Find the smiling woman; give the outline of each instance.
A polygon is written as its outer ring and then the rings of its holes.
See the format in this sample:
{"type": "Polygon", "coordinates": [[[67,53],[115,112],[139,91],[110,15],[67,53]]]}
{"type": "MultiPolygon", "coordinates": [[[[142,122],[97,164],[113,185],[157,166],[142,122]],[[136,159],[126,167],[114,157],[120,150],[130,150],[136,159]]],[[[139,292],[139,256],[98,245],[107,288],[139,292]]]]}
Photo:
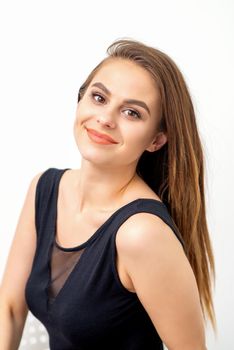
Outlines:
{"type": "Polygon", "coordinates": [[[80,88],[73,130],[76,143],[82,160],[80,169],[66,169],[50,168],[38,174],[32,179],[19,220],[0,291],[0,348],[13,350],[18,348],[28,309],[44,324],[48,333],[51,350],[99,349],[108,350],[162,350],[164,344],[171,350],[206,350],[204,324],[208,317],[215,330],[215,316],[212,298],[211,280],[215,272],[213,254],[207,226],[205,211],[203,153],[191,98],[182,74],[171,58],[161,51],[135,40],[118,40],[109,46],[106,58],[95,67],[80,88]]]}
{"type": "MultiPolygon", "coordinates": [[[[74,133],[77,145],[82,156],[82,158],[97,164],[103,167],[112,167],[112,170],[125,172],[127,163],[132,163],[127,168],[130,177],[134,174],[134,170],[140,157],[146,149],[150,152],[158,150],[167,140],[166,134],[157,130],[157,125],[159,122],[161,111],[160,95],[159,90],[151,76],[146,70],[129,60],[117,59],[116,58],[107,60],[101,69],[97,71],[78,104],[74,126],[74,133]],[[95,136],[95,140],[97,135],[114,140],[119,147],[113,147],[113,143],[104,142],[112,147],[99,148],[86,146],[86,134],[83,129],[91,129],[95,136]]],[[[102,140],[101,144],[105,144],[102,140]]]]}

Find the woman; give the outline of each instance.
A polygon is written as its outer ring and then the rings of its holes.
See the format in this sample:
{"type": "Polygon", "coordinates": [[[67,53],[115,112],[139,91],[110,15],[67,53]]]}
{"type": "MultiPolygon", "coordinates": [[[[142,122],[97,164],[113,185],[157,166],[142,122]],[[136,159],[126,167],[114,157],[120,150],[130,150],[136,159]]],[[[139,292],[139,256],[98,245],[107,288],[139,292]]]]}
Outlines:
{"type": "Polygon", "coordinates": [[[214,262],[205,213],[203,154],[190,95],[182,75],[175,63],[164,53],[135,40],[117,40],[107,49],[108,55],[90,74],[80,89],[74,126],[74,135],[82,160],[80,169],[64,169],[50,168],[32,178],[19,220],[6,268],[1,288],[1,349],[17,349],[23,329],[28,309],[46,326],[50,337],[50,350],[80,349],[163,349],[163,343],[171,350],[205,350],[205,340],[204,321],[207,315],[215,329],[215,318],[211,289],[211,275],[215,273],[214,262]]]}

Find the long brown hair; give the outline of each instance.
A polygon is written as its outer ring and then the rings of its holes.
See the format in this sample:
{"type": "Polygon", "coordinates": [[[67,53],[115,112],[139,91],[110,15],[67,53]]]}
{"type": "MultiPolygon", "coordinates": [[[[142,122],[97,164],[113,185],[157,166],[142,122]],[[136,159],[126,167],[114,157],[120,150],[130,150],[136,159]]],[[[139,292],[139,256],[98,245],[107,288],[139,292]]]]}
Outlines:
{"type": "Polygon", "coordinates": [[[188,88],[181,72],[173,60],[164,52],[135,40],[121,39],[112,43],[107,49],[108,56],[104,59],[94,68],[80,88],[78,96],[78,102],[82,97],[94,76],[107,60],[119,58],[133,61],[140,66],[146,69],[151,75],[160,91],[161,97],[162,114],[158,126],[158,131],[164,131],[167,135],[167,142],[158,150],[154,152],[144,151],[139,160],[136,169],[137,174],[147,183],[166,205],[174,222],[184,241],[186,254],[194,273],[199,291],[201,307],[205,321],[209,318],[216,333],[217,331],[215,312],[212,297],[212,284],[215,280],[215,263],[206,218],[206,208],[204,188],[204,156],[196,122],[194,109],[188,88]]]}

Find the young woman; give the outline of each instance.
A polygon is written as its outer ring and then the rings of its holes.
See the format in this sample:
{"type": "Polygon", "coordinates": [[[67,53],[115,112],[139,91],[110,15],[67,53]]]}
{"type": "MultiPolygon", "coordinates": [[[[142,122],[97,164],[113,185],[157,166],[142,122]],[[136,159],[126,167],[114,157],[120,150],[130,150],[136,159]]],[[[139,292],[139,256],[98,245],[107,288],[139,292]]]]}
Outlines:
{"type": "Polygon", "coordinates": [[[108,55],[90,74],[80,89],[74,126],[74,136],[82,159],[80,169],[64,169],[50,168],[38,174],[32,179],[20,216],[1,287],[0,318],[0,349],[18,349],[28,309],[44,324],[49,334],[51,350],[105,349],[122,350],[163,349],[163,343],[171,350],[206,350],[204,323],[207,315],[215,329],[215,314],[212,300],[211,277],[215,275],[214,260],[206,220],[204,189],[204,165],[203,154],[191,98],[182,74],[171,58],[159,50],[134,40],[118,40],[108,47],[108,55]]]}

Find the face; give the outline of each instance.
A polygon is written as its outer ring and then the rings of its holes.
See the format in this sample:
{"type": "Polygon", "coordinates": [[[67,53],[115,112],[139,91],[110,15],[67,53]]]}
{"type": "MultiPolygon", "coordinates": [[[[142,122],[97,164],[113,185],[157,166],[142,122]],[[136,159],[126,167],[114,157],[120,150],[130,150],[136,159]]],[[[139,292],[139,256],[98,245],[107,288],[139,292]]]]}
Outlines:
{"type": "Polygon", "coordinates": [[[82,98],[77,105],[76,116],[74,124],[74,134],[77,145],[82,157],[96,164],[115,167],[136,165],[140,157],[145,150],[152,152],[160,148],[166,141],[166,136],[161,132],[157,134],[156,130],[161,114],[160,93],[148,71],[133,62],[121,59],[112,59],[103,65],[101,69],[95,75],[82,98]],[[107,143],[101,138],[96,137],[94,133],[104,134],[112,138],[116,143],[107,143]]]}

